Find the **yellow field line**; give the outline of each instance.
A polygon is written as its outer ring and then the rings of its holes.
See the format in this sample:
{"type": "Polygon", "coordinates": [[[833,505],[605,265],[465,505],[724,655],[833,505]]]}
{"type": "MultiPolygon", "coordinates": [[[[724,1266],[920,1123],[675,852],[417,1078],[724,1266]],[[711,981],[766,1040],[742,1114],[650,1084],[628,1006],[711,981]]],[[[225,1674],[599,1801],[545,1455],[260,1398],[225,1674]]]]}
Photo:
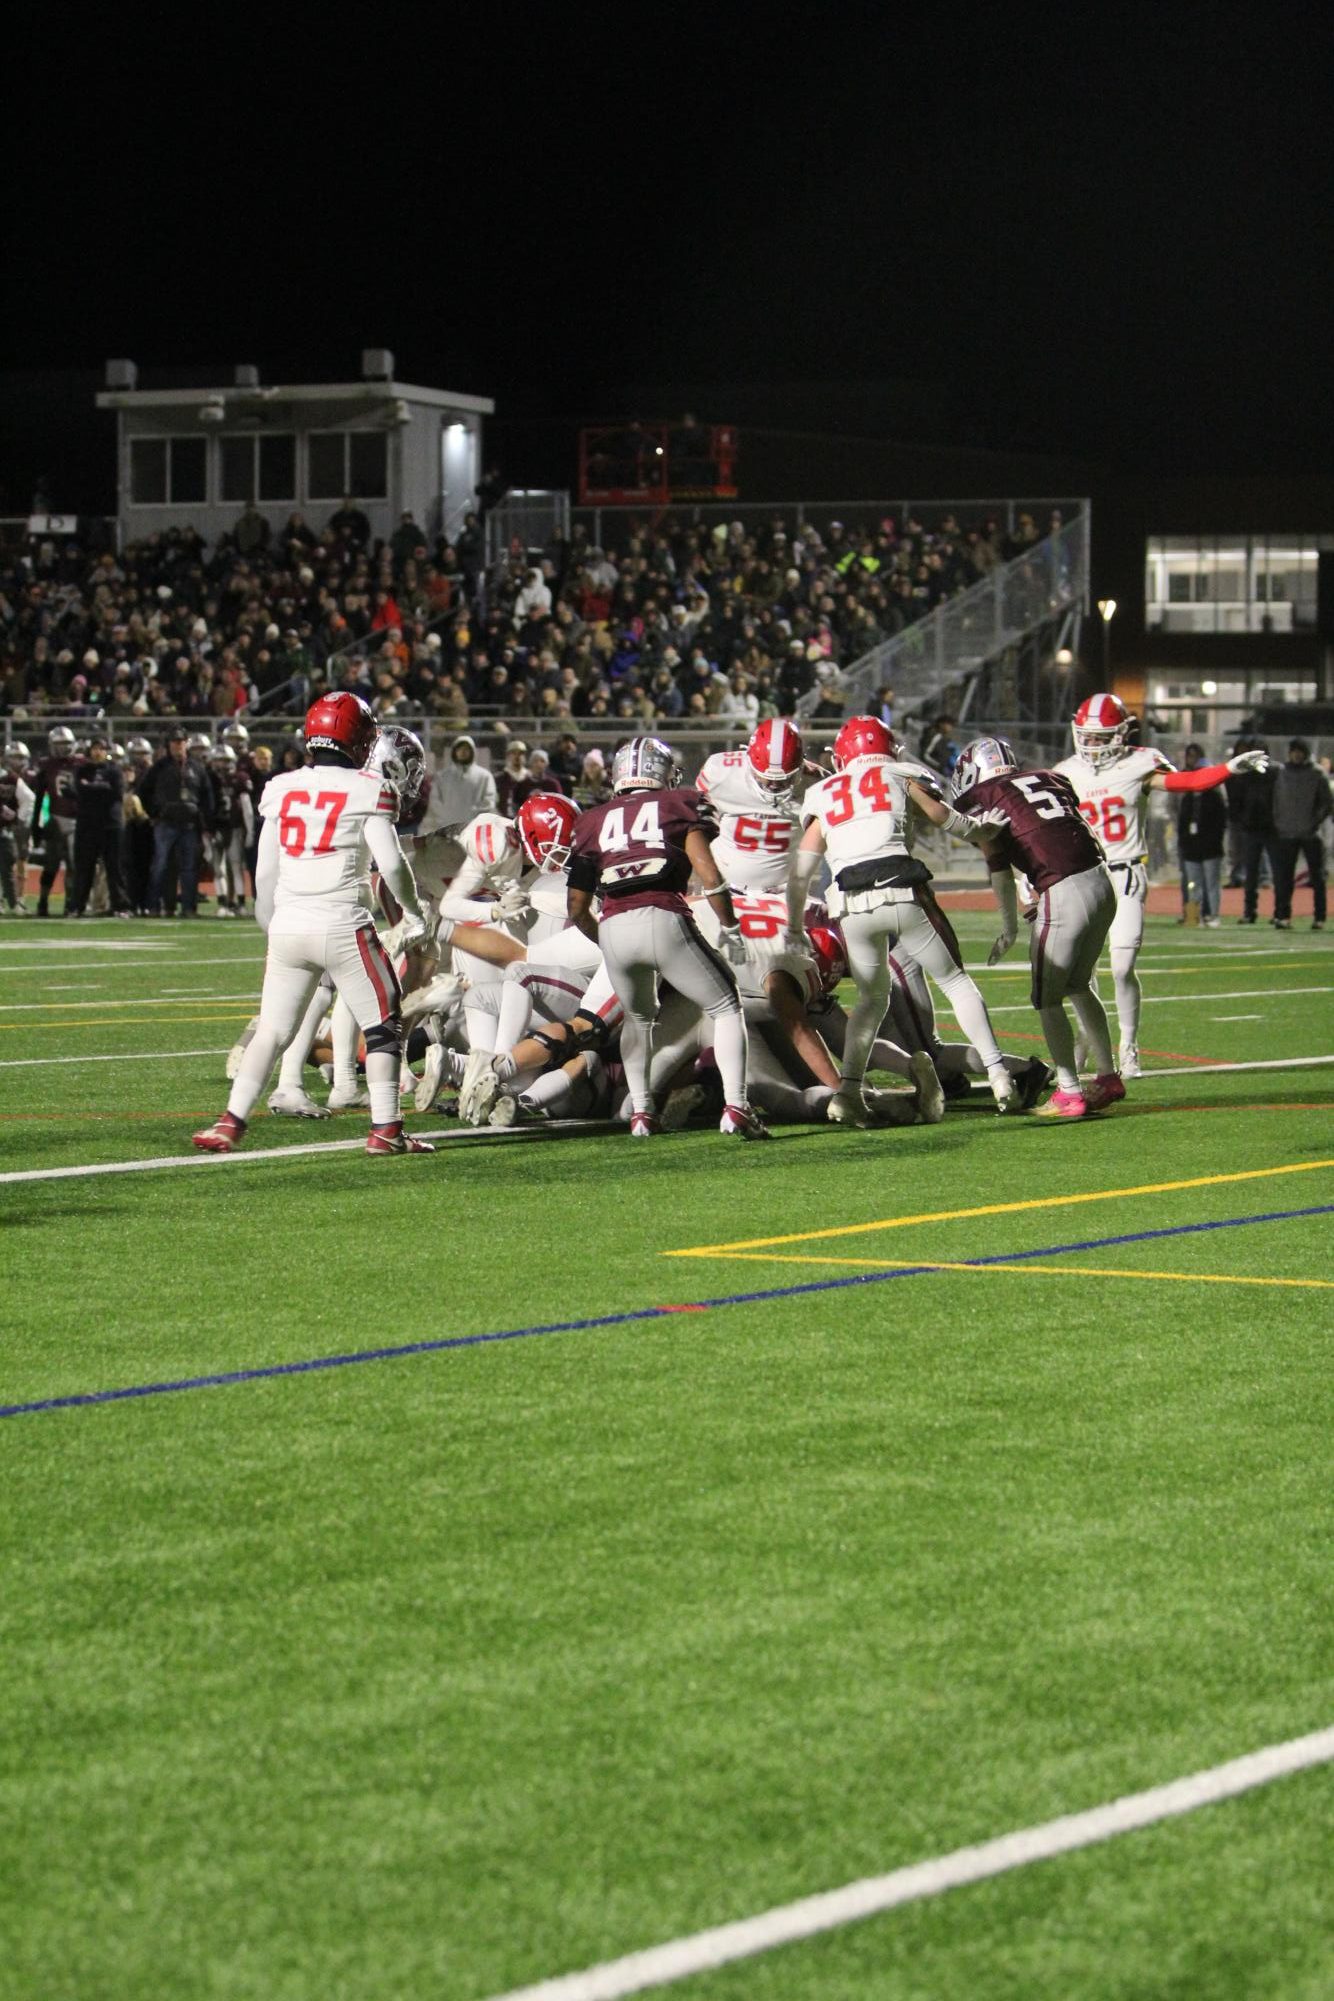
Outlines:
{"type": "MultiPolygon", "coordinates": [[[[124,1019],[82,1019],[47,1022],[0,1023],[0,1032],[43,1032],[49,1030],[111,1026],[126,1028],[136,1026],[134,1022],[124,1019]]],[[[177,1023],[219,1022],[250,1018],[254,1011],[253,1007],[242,1007],[218,1014],[161,1016],[155,1014],[151,1019],[151,1026],[155,1027],[177,1023]]]]}
{"type": "Polygon", "coordinates": [[[931,1212],[747,1240],[669,1250],[660,1254],[669,1257],[692,1257],[834,1238],[910,1226],[1037,1210],[1220,1185],[1333,1168],[1334,1158],[1267,1168],[1071,1194],[931,1212]]]}
{"type": "Polygon", "coordinates": [[[729,1252],[717,1254],[724,1260],[815,1266],[854,1267],[860,1269],[900,1269],[918,1271],[963,1272],[982,1275],[992,1271],[1021,1274],[1029,1272],[1058,1276],[1075,1275],[1191,1283],[1195,1282],[1334,1290],[1334,1281],[1327,1280],[1155,1271],[1136,1268],[1090,1267],[1065,1264],[1053,1265],[1030,1262],[976,1264],[929,1259],[880,1259],[760,1252],[729,1252]]]}

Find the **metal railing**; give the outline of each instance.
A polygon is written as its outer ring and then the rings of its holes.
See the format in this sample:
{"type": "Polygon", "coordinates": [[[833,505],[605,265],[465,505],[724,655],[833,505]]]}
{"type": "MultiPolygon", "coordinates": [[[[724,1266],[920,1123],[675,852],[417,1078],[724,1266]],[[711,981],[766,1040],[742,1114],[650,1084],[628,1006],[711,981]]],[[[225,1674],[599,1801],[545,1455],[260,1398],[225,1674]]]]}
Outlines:
{"type": "Polygon", "coordinates": [[[574,525],[585,527],[594,546],[615,548],[647,527],[684,526],[710,527],[739,522],[747,534],[759,533],[780,517],[789,537],[812,525],[825,535],[831,521],[840,520],[849,530],[876,529],[887,516],[900,525],[915,518],[930,532],[937,532],[946,517],[953,515],[963,533],[991,518],[1002,524],[1007,537],[1015,534],[1021,515],[1029,514],[1043,535],[1049,531],[1053,514],[1059,513],[1065,522],[1089,507],[1087,498],[1061,496],[1048,498],[866,499],[817,501],[786,499],[766,501],[672,502],[665,510],[649,506],[575,506],[569,516],[574,525]]]}
{"type": "Polygon", "coordinates": [[[511,489],[485,514],[485,560],[488,568],[507,557],[516,543],[525,551],[544,548],[552,540],[569,538],[571,516],[569,491],[561,489],[511,489]]]}
{"type": "MultiPolygon", "coordinates": [[[[881,688],[892,687],[899,713],[911,711],[942,696],[947,686],[973,678],[986,663],[1058,614],[1088,602],[1089,516],[1086,510],[1029,550],[996,568],[972,587],[939,605],[934,612],[873,648],[843,671],[838,688],[848,714],[857,713],[881,688]]],[[[809,716],[821,698],[818,687],[800,699],[798,715],[809,716]]]]}

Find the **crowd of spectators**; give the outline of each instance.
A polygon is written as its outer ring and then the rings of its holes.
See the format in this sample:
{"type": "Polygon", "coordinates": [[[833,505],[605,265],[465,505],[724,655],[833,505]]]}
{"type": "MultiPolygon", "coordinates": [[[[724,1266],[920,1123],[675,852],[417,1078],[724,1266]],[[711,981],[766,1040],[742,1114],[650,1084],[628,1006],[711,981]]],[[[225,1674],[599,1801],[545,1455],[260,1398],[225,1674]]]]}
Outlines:
{"type": "Polygon", "coordinates": [[[483,717],[491,727],[587,720],[642,726],[721,716],[744,729],[816,692],[818,718],[842,715],[842,668],[1050,532],[1024,513],[1010,531],[995,517],[965,527],[949,512],[928,526],[914,515],[857,522],[794,522],[634,525],[616,550],[596,547],[583,527],[539,552],[514,548],[486,573],[480,516],[471,514],[453,544],[432,536],[408,514],[388,540],[374,541],[366,515],[350,499],[317,531],[298,513],[274,523],[252,505],[212,547],[188,528],[172,529],[94,558],[72,541],[34,539],[0,574],[0,711],[28,721],[51,715],[98,718],[298,716],[328,686],[362,692],[379,715],[456,731],[483,717]]]}

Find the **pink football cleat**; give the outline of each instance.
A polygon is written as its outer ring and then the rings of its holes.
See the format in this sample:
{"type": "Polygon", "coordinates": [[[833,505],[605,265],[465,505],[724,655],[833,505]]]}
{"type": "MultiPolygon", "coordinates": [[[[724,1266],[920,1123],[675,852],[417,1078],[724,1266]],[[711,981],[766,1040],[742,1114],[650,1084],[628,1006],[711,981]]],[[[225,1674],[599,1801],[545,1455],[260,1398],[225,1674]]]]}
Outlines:
{"type": "Polygon", "coordinates": [[[366,1143],[366,1152],[373,1156],[412,1154],[433,1154],[436,1149],[432,1144],[408,1135],[400,1124],[391,1126],[372,1127],[366,1143]]]}
{"type": "Polygon", "coordinates": [[[1125,1099],[1126,1089],[1121,1077],[1115,1071],[1094,1078],[1085,1088],[1084,1094],[1090,1110],[1099,1111],[1125,1099]]]}
{"type": "Polygon", "coordinates": [[[745,1140],[767,1140],[771,1138],[769,1130],[760,1117],[749,1106],[739,1107],[728,1105],[725,1109],[718,1129],[724,1136],[735,1136],[745,1140]]]}
{"type": "Polygon", "coordinates": [[[1043,1106],[1038,1107],[1035,1116],[1048,1117],[1080,1118],[1086,1115],[1089,1108],[1088,1100],[1082,1092],[1069,1092],[1057,1089],[1043,1106]]]}
{"type": "Polygon", "coordinates": [[[197,1149],[218,1154],[225,1154],[233,1151],[246,1132],[246,1122],[225,1111],[212,1126],[192,1135],[192,1143],[197,1149]]]}

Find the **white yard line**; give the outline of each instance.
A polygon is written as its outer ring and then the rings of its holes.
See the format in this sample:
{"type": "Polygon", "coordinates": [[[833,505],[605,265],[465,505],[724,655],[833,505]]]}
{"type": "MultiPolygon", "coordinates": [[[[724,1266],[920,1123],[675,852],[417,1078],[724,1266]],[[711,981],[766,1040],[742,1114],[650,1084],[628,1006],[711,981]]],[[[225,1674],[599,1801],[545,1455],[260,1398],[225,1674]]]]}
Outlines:
{"type": "Polygon", "coordinates": [[[1159,1077],[1185,1075],[1199,1076],[1237,1072],[1300,1069],[1333,1064],[1334,1055],[1323,1054],[1302,1058],[1267,1059],[1242,1062],[1209,1064],[1195,1064],[1146,1070],[1141,1078],[1134,1080],[1133,1089],[1137,1092],[1143,1084],[1159,1077]]]}
{"type": "Polygon", "coordinates": [[[1216,1023],[1263,1020],[1263,1015],[1259,1013],[1241,1013],[1220,1017],[1211,1017],[1211,1021],[1216,1023]]]}
{"type": "Polygon", "coordinates": [[[1334,1762],[1334,1728],[1327,1728],[1117,1800],[874,1877],[861,1880],[589,1968],[492,1997],[492,2001],[615,2001],[845,1926],[887,1911],[1112,1839],[1247,1793],[1284,1777],[1334,1762]]]}
{"type": "Polygon", "coordinates": [[[147,966],[160,973],[215,966],[253,966],[259,970],[264,964],[264,953],[258,951],[252,954],[219,958],[197,958],[185,953],[168,959],[159,958],[139,960],[120,958],[108,966],[86,961],[0,966],[0,980],[22,974],[38,974],[44,978],[52,970],[119,971],[122,967],[147,966]]]}
{"type": "Polygon", "coordinates": [[[183,1059],[227,1056],[228,1049],[200,1050],[135,1052],[100,1054],[66,1055],[46,1058],[12,1059],[0,1060],[0,1069],[18,1067],[52,1067],[60,1065],[111,1062],[120,1063],[145,1060],[179,1060],[183,1059]]]}
{"type": "MultiPolygon", "coordinates": [[[[270,1164],[295,1157],[364,1150],[369,1126],[365,1124],[357,1138],[242,1150],[229,1155],[214,1155],[201,1152],[152,1158],[0,1173],[0,1185],[129,1174],[172,1168],[270,1164]]],[[[465,1141],[482,1134],[492,1141],[531,1139],[536,1132],[568,1131],[588,1135],[591,1131],[608,1129],[605,1123],[576,1120],[549,1120],[538,1127],[530,1125],[501,1128],[461,1126],[418,1132],[414,1136],[436,1142],[465,1141]]]]}
{"type": "Polygon", "coordinates": [[[188,995],[174,995],[153,997],[143,996],[121,1000],[98,1000],[82,1002],[40,1002],[0,1004],[0,1012],[21,1012],[32,1013],[54,1009],[73,1010],[106,1008],[129,1009],[179,1005],[182,998],[216,1001],[258,1001],[258,989],[252,988],[242,993],[200,992],[188,995]]]}
{"type": "MultiPolygon", "coordinates": [[[[1176,1003],[1189,1003],[1194,1005],[1238,998],[1281,998],[1334,992],[1334,986],[1323,985],[1297,988],[1269,987],[1258,990],[1236,990],[1220,993],[1166,995],[1147,993],[1143,995],[1143,1005],[1153,1005],[1176,1003]]],[[[1030,1003],[987,1004],[990,1014],[1009,1012],[1032,1012],[1030,1003]]]]}

